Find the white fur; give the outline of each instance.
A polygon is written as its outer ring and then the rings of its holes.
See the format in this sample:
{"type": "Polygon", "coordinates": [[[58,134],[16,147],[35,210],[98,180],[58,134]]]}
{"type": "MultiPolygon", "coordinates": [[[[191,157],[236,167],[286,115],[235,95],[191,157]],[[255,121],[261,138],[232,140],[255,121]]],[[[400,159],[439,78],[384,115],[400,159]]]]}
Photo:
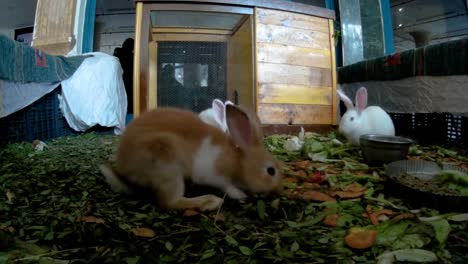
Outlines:
{"type": "Polygon", "coordinates": [[[122,183],[110,168],[104,165],[99,165],[99,168],[101,172],[105,177],[106,181],[111,187],[112,190],[116,192],[126,193],[130,193],[131,192],[129,188],[123,183],[122,183]]]}
{"type": "Polygon", "coordinates": [[[395,134],[395,130],[393,122],[390,116],[379,106],[371,106],[367,107],[367,91],[363,86],[356,92],[356,108],[352,103],[352,102],[342,91],[338,91],[338,94],[341,100],[345,103],[347,110],[340,120],[339,129],[340,133],[344,134],[350,143],[357,145],[361,144],[359,139],[361,135],[368,134],[376,134],[394,136],[395,134]],[[362,100],[358,103],[358,93],[365,96],[361,97],[362,100]]]}
{"type": "Polygon", "coordinates": [[[203,111],[199,114],[199,117],[206,123],[216,127],[220,129],[225,133],[229,134],[229,133],[226,120],[226,114],[225,110],[226,106],[230,104],[233,105],[235,104],[230,101],[225,101],[224,104],[221,100],[217,99],[214,99],[212,103],[212,108],[209,108],[203,111]]]}
{"type": "Polygon", "coordinates": [[[225,177],[216,171],[216,160],[221,157],[222,151],[221,146],[213,145],[210,137],[206,137],[202,142],[199,148],[195,154],[192,170],[192,179],[194,183],[202,185],[206,185],[218,188],[226,192],[228,196],[234,199],[243,199],[247,196],[243,191],[239,189],[231,182],[225,177]]]}
{"type": "Polygon", "coordinates": [[[202,121],[208,124],[216,127],[220,129],[223,129],[223,126],[216,120],[214,116],[213,110],[214,109],[210,108],[200,112],[199,116],[202,121]]]}

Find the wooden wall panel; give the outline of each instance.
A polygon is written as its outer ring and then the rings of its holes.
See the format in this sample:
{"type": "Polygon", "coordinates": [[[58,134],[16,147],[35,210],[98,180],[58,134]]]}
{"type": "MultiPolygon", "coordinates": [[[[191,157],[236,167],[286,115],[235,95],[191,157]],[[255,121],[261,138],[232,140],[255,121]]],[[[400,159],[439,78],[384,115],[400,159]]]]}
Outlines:
{"type": "Polygon", "coordinates": [[[315,67],[329,69],[331,68],[330,51],[328,50],[308,48],[298,47],[285,45],[265,43],[257,43],[258,54],[257,54],[259,62],[267,62],[281,64],[295,65],[315,67]]]}
{"type": "Polygon", "coordinates": [[[334,67],[330,26],[328,19],[281,11],[256,8],[255,16],[256,60],[258,103],[257,110],[262,124],[278,124],[329,125],[334,123],[333,111],[335,97],[334,92],[334,67]]]}
{"type": "Polygon", "coordinates": [[[269,43],[286,45],[300,47],[320,49],[329,51],[330,47],[329,35],[326,33],[316,32],[311,29],[309,30],[299,29],[282,26],[271,25],[257,24],[257,42],[269,43]]]}
{"type": "Polygon", "coordinates": [[[253,44],[252,18],[248,17],[235,33],[230,37],[228,39],[227,47],[228,51],[227,64],[227,98],[234,102],[234,94],[237,90],[238,96],[239,104],[243,105],[250,109],[254,110],[255,106],[254,87],[253,56],[253,49],[252,42],[253,44]]]}
{"type": "Polygon", "coordinates": [[[331,87],[332,81],[331,70],[326,68],[310,67],[283,64],[263,63],[258,63],[258,81],[260,84],[265,83],[272,83],[290,85],[302,85],[312,87],[331,87]]]}
{"type": "Polygon", "coordinates": [[[33,36],[32,46],[45,52],[51,55],[66,55],[74,46],[76,42],[76,37],[74,33],[75,13],[77,0],[70,0],[66,1],[60,0],[38,0],[37,5],[35,21],[35,26],[33,36]]]}
{"type": "Polygon", "coordinates": [[[297,28],[302,29],[311,30],[315,32],[322,32],[328,35],[329,27],[328,20],[318,17],[287,12],[279,12],[274,10],[264,9],[258,9],[257,15],[258,23],[269,25],[275,25],[282,26],[290,28],[297,28]]]}
{"type": "Polygon", "coordinates": [[[291,104],[306,104],[327,105],[331,105],[332,102],[331,87],[314,87],[312,88],[307,86],[284,84],[261,84],[259,87],[259,92],[258,97],[259,103],[268,103],[291,104]]]}
{"type": "Polygon", "coordinates": [[[298,124],[317,124],[328,125],[331,121],[332,109],[330,106],[322,105],[301,105],[279,104],[259,104],[259,108],[258,113],[261,119],[262,124],[266,125],[273,124],[289,124],[293,125],[298,124]]]}

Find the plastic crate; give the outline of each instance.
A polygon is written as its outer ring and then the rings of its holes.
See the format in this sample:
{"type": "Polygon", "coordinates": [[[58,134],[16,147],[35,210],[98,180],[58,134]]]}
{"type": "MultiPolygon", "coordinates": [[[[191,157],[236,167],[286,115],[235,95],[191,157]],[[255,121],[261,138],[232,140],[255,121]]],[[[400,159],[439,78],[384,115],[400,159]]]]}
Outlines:
{"type": "Polygon", "coordinates": [[[59,87],[25,108],[6,117],[0,119],[0,145],[11,143],[24,141],[31,142],[36,139],[41,140],[49,140],[54,138],[76,134],[78,133],[69,127],[59,107],[59,103],[58,96],[61,92],[61,88],[59,87]]]}
{"type": "Polygon", "coordinates": [[[468,146],[468,117],[459,116],[448,113],[389,113],[394,123],[396,132],[397,135],[409,137],[421,144],[438,144],[461,145],[468,146]]]}

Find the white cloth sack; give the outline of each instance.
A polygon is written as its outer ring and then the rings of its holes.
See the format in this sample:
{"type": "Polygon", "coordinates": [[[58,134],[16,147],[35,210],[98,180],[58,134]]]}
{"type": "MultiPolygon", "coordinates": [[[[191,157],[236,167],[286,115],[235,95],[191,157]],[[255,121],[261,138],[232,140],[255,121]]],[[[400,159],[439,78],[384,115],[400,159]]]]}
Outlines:
{"type": "Polygon", "coordinates": [[[125,121],[127,109],[127,97],[122,76],[123,71],[118,58],[101,52],[91,52],[83,55],[91,54],[93,57],[86,58],[74,74],[69,79],[62,81],[62,96],[59,96],[60,104],[68,124],[76,131],[84,131],[96,125],[100,125],[106,127],[114,127],[114,133],[120,135],[125,128],[126,123],[125,121]]]}

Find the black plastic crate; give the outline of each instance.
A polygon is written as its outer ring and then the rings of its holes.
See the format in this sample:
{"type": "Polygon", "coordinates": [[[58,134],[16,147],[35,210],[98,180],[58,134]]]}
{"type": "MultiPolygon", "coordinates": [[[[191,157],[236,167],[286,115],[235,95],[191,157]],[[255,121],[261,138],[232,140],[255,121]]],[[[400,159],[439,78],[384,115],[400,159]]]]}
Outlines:
{"type": "Polygon", "coordinates": [[[25,108],[6,117],[0,119],[0,145],[11,143],[24,141],[31,142],[36,139],[41,140],[48,140],[59,137],[77,134],[68,124],[65,119],[62,112],[59,107],[59,101],[57,95],[61,93],[61,88],[59,87],[25,108]]]}
{"type": "Polygon", "coordinates": [[[468,145],[468,117],[459,116],[448,113],[389,113],[394,123],[396,132],[397,135],[410,137],[418,143],[423,144],[438,144],[461,145],[468,145]]]}

